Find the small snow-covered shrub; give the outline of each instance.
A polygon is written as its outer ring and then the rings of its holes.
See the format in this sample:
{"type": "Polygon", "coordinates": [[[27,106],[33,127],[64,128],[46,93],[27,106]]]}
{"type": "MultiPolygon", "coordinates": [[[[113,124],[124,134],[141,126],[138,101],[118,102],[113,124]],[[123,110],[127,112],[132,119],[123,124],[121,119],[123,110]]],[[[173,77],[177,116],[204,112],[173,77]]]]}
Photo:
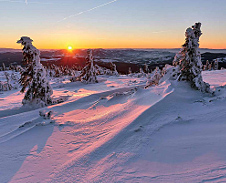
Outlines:
{"type": "Polygon", "coordinates": [[[149,74],[150,71],[148,65],[146,64],[144,65],[145,69],[145,73],[148,74],[149,74]]]}
{"type": "Polygon", "coordinates": [[[117,70],[116,65],[113,63],[111,63],[111,69],[103,68],[105,67],[100,67],[99,65],[95,64],[96,74],[98,75],[102,75],[115,76],[119,76],[119,74],[117,70]]]}
{"type": "Polygon", "coordinates": [[[129,67],[128,72],[128,76],[133,77],[134,75],[132,71],[131,67],[129,67]]]}
{"type": "Polygon", "coordinates": [[[53,113],[52,111],[47,112],[43,111],[39,111],[39,115],[45,119],[50,119],[53,113]]]}
{"type": "Polygon", "coordinates": [[[1,81],[0,82],[0,91],[7,91],[12,90],[12,85],[7,82],[1,81]]]}
{"type": "Polygon", "coordinates": [[[14,72],[13,71],[10,77],[10,82],[13,88],[14,89],[18,89],[19,87],[19,79],[18,75],[14,72]]]}
{"type": "Polygon", "coordinates": [[[138,78],[145,77],[146,77],[146,73],[144,72],[142,68],[140,68],[140,71],[137,75],[138,78]]]}
{"type": "Polygon", "coordinates": [[[70,77],[70,81],[73,82],[79,81],[78,80],[78,78],[80,74],[79,71],[72,71],[72,76],[70,77]]]}
{"type": "Polygon", "coordinates": [[[105,71],[106,69],[102,67],[101,67],[98,65],[94,66],[96,67],[97,74],[100,75],[105,75],[105,71]]]}
{"type": "Polygon", "coordinates": [[[16,89],[19,87],[18,84],[19,86],[18,82],[19,78],[18,77],[13,71],[11,75],[10,72],[4,72],[5,78],[5,80],[4,81],[0,81],[0,91],[7,91],[11,90],[16,89]]]}
{"type": "Polygon", "coordinates": [[[145,89],[146,88],[147,88],[153,85],[158,85],[160,81],[161,78],[163,77],[162,72],[159,68],[160,67],[156,67],[156,68],[153,72],[152,76],[148,78],[146,85],[145,89]]]}

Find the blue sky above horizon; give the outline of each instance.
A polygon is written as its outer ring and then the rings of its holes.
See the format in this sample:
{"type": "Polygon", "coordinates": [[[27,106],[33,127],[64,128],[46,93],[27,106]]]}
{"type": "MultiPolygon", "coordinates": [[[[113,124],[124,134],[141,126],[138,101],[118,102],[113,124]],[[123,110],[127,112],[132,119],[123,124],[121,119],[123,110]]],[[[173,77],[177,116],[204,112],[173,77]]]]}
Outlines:
{"type": "Polygon", "coordinates": [[[193,0],[191,1],[181,0],[114,0],[29,0],[25,1],[21,0],[0,0],[0,23],[1,27],[0,36],[1,41],[0,47],[20,48],[15,42],[23,35],[29,36],[33,39],[36,46],[43,49],[60,48],[66,48],[69,44],[74,48],[176,48],[183,44],[184,40],[184,33],[186,28],[193,25],[196,22],[202,22],[202,27],[203,35],[199,46],[207,48],[226,48],[226,23],[225,19],[226,15],[226,1],[222,0],[193,0]]]}

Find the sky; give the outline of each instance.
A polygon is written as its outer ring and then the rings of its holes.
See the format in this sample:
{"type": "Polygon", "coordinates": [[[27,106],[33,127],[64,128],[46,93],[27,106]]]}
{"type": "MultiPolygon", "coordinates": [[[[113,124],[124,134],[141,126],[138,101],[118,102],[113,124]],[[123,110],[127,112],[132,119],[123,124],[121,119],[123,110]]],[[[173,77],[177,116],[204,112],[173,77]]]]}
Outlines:
{"type": "Polygon", "coordinates": [[[200,41],[200,47],[205,48],[226,49],[226,0],[0,0],[0,48],[22,48],[15,42],[22,36],[30,36],[34,41],[34,45],[40,49],[64,49],[71,45],[74,49],[81,48],[178,48],[184,43],[184,31],[196,22],[201,22],[203,34],[200,41]]]}

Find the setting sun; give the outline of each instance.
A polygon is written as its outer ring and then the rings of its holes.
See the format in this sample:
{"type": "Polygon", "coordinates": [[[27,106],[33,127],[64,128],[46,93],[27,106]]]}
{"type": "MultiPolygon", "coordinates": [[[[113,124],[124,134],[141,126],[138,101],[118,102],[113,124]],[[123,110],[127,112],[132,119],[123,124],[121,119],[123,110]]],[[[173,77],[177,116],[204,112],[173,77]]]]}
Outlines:
{"type": "Polygon", "coordinates": [[[68,46],[68,50],[71,51],[72,51],[73,47],[72,49],[72,46],[68,46]]]}

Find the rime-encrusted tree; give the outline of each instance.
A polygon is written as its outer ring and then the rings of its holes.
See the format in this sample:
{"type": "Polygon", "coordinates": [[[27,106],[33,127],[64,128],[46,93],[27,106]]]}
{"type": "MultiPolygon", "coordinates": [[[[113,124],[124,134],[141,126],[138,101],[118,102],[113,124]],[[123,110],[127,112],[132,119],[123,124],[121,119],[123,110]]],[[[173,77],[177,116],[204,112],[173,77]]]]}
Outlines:
{"type": "Polygon", "coordinates": [[[211,71],[212,69],[212,63],[210,63],[208,67],[208,70],[211,71]]]}
{"type": "Polygon", "coordinates": [[[219,66],[219,63],[217,58],[214,62],[214,70],[218,70],[219,66]]]}
{"type": "Polygon", "coordinates": [[[11,78],[9,73],[7,72],[4,73],[6,78],[6,82],[1,82],[0,87],[0,91],[8,91],[13,89],[11,82],[11,78]]]}
{"type": "Polygon", "coordinates": [[[15,70],[15,66],[13,66],[12,62],[9,66],[9,70],[15,70]]]}
{"type": "Polygon", "coordinates": [[[209,61],[207,60],[205,65],[204,66],[205,71],[208,70],[209,66],[209,61]]]}
{"type": "Polygon", "coordinates": [[[97,72],[96,68],[95,68],[92,54],[92,50],[87,50],[87,54],[88,54],[86,59],[87,63],[86,65],[81,72],[81,76],[80,74],[79,78],[82,82],[87,84],[90,83],[98,83],[97,76],[96,77],[97,72]]]}
{"type": "Polygon", "coordinates": [[[117,70],[117,68],[115,64],[111,62],[111,64],[113,68],[113,73],[115,76],[119,76],[119,74],[117,70]]]}
{"type": "Polygon", "coordinates": [[[145,73],[149,74],[150,71],[148,66],[145,62],[144,68],[145,66],[145,73]]]}
{"type": "Polygon", "coordinates": [[[132,74],[132,70],[131,67],[129,67],[128,72],[128,74],[132,74]]]}
{"type": "Polygon", "coordinates": [[[181,50],[175,57],[173,64],[177,67],[175,72],[173,73],[173,77],[178,77],[176,78],[180,81],[184,80],[190,82],[191,86],[194,88],[199,90],[203,92],[210,92],[210,88],[209,84],[204,82],[201,75],[202,69],[201,55],[199,51],[198,52],[199,44],[199,39],[202,34],[201,29],[201,23],[194,23],[196,24],[191,27],[193,28],[188,28],[185,33],[186,38],[181,50]]]}
{"type": "Polygon", "coordinates": [[[8,82],[6,82],[0,81],[0,91],[8,91],[12,89],[11,83],[10,85],[8,82]]]}
{"type": "Polygon", "coordinates": [[[111,62],[111,66],[113,71],[112,74],[112,75],[119,76],[119,74],[117,70],[116,64],[115,64],[111,62]]]}
{"type": "Polygon", "coordinates": [[[96,65],[97,74],[100,75],[104,75],[105,73],[105,69],[104,68],[99,66],[100,65],[96,65]]]}
{"type": "Polygon", "coordinates": [[[129,67],[128,72],[128,76],[132,77],[133,75],[131,67],[129,67]]]}
{"type": "Polygon", "coordinates": [[[55,73],[54,77],[61,77],[63,74],[60,68],[61,67],[59,67],[55,65],[54,64],[54,69],[55,73]]]}
{"type": "Polygon", "coordinates": [[[51,96],[53,93],[52,89],[46,77],[46,71],[43,66],[40,62],[40,54],[39,50],[35,48],[32,44],[33,40],[32,40],[28,37],[21,37],[21,39],[16,42],[22,44],[22,46],[24,46],[22,50],[23,54],[23,61],[27,63],[27,68],[22,72],[20,82],[21,83],[23,87],[22,86],[21,92],[25,92],[26,87],[28,87],[28,90],[27,90],[25,95],[23,101],[22,100],[23,105],[31,105],[35,106],[40,107],[46,106],[52,104],[52,101],[51,96]]]}
{"type": "Polygon", "coordinates": [[[6,64],[2,63],[2,70],[5,71],[6,69],[5,65],[6,64]]]}
{"type": "Polygon", "coordinates": [[[145,77],[146,77],[146,75],[142,68],[140,68],[140,70],[137,76],[138,78],[145,77]]]}
{"type": "Polygon", "coordinates": [[[153,71],[153,75],[149,78],[148,79],[146,85],[145,89],[146,88],[147,88],[153,85],[158,85],[160,80],[162,77],[162,71],[158,68],[160,67],[155,67],[157,68],[153,71]]]}
{"type": "Polygon", "coordinates": [[[17,89],[18,87],[18,78],[15,74],[14,71],[10,76],[10,73],[6,72],[4,72],[6,80],[7,81],[0,81],[0,91],[8,91],[13,89],[17,89]]]}

